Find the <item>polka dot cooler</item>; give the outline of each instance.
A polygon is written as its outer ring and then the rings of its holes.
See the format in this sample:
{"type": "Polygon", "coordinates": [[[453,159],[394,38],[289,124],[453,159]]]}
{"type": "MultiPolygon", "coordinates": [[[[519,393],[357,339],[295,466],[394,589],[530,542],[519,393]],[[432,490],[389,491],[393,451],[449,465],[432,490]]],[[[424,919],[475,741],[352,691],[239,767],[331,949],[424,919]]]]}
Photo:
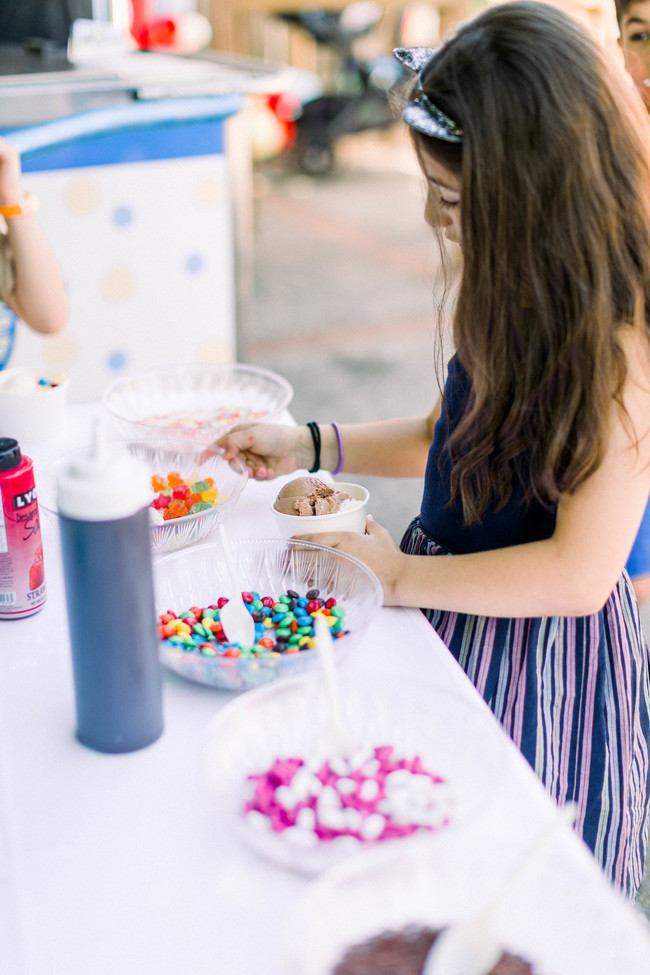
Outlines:
{"type": "Polygon", "coordinates": [[[182,335],[182,361],[233,361],[235,348],[233,247],[227,159],[221,154],[194,157],[145,160],[24,174],[25,189],[40,198],[39,221],[59,260],[67,284],[70,313],[64,333],[47,339],[19,323],[9,365],[46,370],[55,362],[70,375],[70,401],[91,400],[124,370],[141,371],[167,366],[178,354],[182,335]]]}

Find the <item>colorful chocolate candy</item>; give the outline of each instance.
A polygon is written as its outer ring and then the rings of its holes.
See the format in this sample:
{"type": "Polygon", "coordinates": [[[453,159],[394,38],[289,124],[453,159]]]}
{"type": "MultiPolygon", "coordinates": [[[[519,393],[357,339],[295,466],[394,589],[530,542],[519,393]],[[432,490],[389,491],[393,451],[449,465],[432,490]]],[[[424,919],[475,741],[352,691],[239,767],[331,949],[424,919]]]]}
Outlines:
{"type": "Polygon", "coordinates": [[[177,471],[171,471],[164,477],[157,475],[153,475],[151,481],[153,490],[158,493],[151,505],[153,509],[161,512],[164,521],[181,517],[208,509],[226,500],[226,496],[220,493],[214,485],[214,479],[210,477],[202,478],[197,474],[191,474],[184,479],[177,471]]]}
{"type": "Polygon", "coordinates": [[[170,610],[159,615],[160,639],[168,645],[177,647],[187,652],[209,657],[260,657],[296,653],[313,648],[315,644],[315,616],[325,616],[334,639],[345,635],[344,622],[345,612],[333,597],[321,598],[319,590],[313,589],[302,595],[293,590],[288,590],[278,598],[253,592],[243,592],[242,597],[255,623],[255,642],[251,647],[228,641],[220,620],[220,609],[228,601],[226,597],[219,597],[214,604],[204,607],[193,606],[179,615],[170,610]]]}
{"type": "Polygon", "coordinates": [[[307,760],[298,757],[278,758],[265,773],[249,775],[250,795],[243,808],[246,819],[252,828],[276,831],[303,848],[313,846],[319,842],[346,838],[349,843],[365,843],[407,836],[419,830],[437,830],[448,825],[453,817],[453,798],[445,779],[425,769],[420,757],[405,758],[397,755],[391,745],[359,748],[354,754],[323,759],[317,756],[307,760]]]}

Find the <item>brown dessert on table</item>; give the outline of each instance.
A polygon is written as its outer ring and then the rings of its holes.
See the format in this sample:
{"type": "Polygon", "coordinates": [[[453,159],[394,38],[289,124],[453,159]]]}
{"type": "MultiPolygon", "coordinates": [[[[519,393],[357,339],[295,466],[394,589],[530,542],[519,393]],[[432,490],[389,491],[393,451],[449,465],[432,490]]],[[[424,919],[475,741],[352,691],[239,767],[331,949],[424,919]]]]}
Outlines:
{"type": "MultiPolygon", "coordinates": [[[[411,926],[400,931],[386,931],[362,943],[355,945],[349,949],[333,970],[332,975],[421,975],[428,952],[440,932],[434,929],[411,926]]],[[[534,971],[529,963],[506,952],[490,971],[489,975],[534,975],[534,971]]]]}
{"type": "Polygon", "coordinates": [[[274,508],[283,513],[302,517],[319,516],[333,513],[355,504],[348,494],[328,485],[319,479],[311,477],[298,477],[286,484],[280,491],[274,503],[274,508]]]}

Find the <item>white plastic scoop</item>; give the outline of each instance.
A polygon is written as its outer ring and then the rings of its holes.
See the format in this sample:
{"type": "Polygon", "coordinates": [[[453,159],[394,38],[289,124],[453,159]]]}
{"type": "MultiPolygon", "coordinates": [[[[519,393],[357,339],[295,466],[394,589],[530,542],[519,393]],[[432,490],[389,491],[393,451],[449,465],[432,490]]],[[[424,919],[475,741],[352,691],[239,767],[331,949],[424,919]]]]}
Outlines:
{"type": "Polygon", "coordinates": [[[244,590],[243,584],[239,575],[239,567],[224,525],[219,523],[218,528],[223,551],[231,582],[231,594],[227,602],[220,609],[219,618],[226,636],[229,642],[236,642],[244,646],[250,646],[254,644],[255,638],[255,626],[252,616],[246,606],[241,595],[244,590]]]}
{"type": "Polygon", "coordinates": [[[534,844],[519,864],[504,881],[490,904],[477,914],[467,920],[444,929],[440,934],[429,951],[421,975],[487,975],[500,959],[503,949],[496,939],[493,929],[493,917],[504,897],[548,847],[557,833],[565,824],[570,825],[575,821],[577,810],[576,803],[567,803],[552,824],[534,844]]]}
{"type": "Polygon", "coordinates": [[[345,756],[358,749],[358,744],[351,735],[346,727],[342,712],[340,691],[336,675],[333,651],[333,642],[329,626],[323,616],[315,616],[315,627],[316,646],[319,656],[322,674],[329,705],[327,723],[321,734],[319,742],[319,751],[328,756],[345,756]]]}

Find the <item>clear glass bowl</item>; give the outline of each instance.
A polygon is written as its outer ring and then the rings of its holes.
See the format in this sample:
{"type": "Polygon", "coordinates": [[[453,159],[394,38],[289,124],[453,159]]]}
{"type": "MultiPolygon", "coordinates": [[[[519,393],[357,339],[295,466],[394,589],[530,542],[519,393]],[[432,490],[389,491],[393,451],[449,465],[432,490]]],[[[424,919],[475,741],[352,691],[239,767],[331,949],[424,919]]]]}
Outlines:
{"type": "MultiPolygon", "coordinates": [[[[470,917],[483,909],[498,889],[499,879],[504,875],[503,862],[511,863],[506,841],[502,837],[481,844],[456,834],[455,842],[438,842],[435,837],[419,834],[399,842],[375,846],[336,865],[310,884],[294,905],[284,944],[286,948],[282,969],[287,975],[330,975],[352,947],[363,945],[381,935],[403,933],[415,929],[439,930],[470,917]],[[301,930],[300,939],[290,938],[290,931],[301,930]]],[[[527,957],[538,957],[533,947],[515,929],[514,936],[506,930],[498,930],[504,946],[527,957]]],[[[532,917],[540,915],[540,904],[530,904],[532,917]]],[[[554,967],[544,968],[540,972],[558,972],[554,967]]],[[[370,963],[365,961],[362,971],[369,971],[370,963]]]]}
{"type": "Polygon", "coordinates": [[[120,434],[126,438],[157,437],[177,438],[210,444],[236,423],[254,419],[270,420],[278,416],[289,404],[293,395],[293,388],[283,377],[267,369],[236,363],[183,365],[119,378],[104,391],[102,399],[120,434]]]}
{"type": "MultiPolygon", "coordinates": [[[[446,867],[448,858],[445,849],[433,839],[423,834],[411,837],[402,842],[379,845],[336,865],[310,885],[294,907],[293,918],[304,936],[299,939],[287,939],[288,948],[283,970],[292,975],[329,975],[349,949],[387,931],[403,931],[411,926],[440,928],[447,925],[454,916],[456,890],[451,891],[447,873],[442,874],[441,865],[446,867]]],[[[472,898],[463,874],[465,901],[472,898]]],[[[452,882],[461,871],[450,871],[452,882]]],[[[460,915],[466,903],[461,900],[460,915]]]]}
{"type": "MultiPolygon", "coordinates": [[[[413,834],[430,837],[430,843],[443,843],[445,835],[480,815],[499,786],[506,754],[500,737],[495,741],[492,717],[481,708],[473,708],[464,698],[423,680],[380,673],[353,673],[342,666],[338,671],[343,709],[348,730],[360,744],[369,746],[392,745],[400,755],[411,758],[419,755],[426,769],[445,778],[452,807],[449,824],[436,830],[413,834]]],[[[321,751],[320,737],[328,718],[328,704],[319,671],[312,675],[257,690],[232,701],[219,713],[210,726],[206,756],[206,770],[209,783],[230,828],[247,845],[267,859],[293,871],[309,875],[318,874],[350,856],[372,848],[389,848],[411,840],[406,838],[361,843],[349,837],[324,841],[303,849],[282,833],[254,828],[242,813],[248,792],[247,775],[266,772],[277,757],[308,757],[321,751]]]]}
{"type": "MultiPolygon", "coordinates": [[[[595,874],[588,881],[584,863],[589,852],[561,829],[552,837],[550,831],[557,828],[557,814],[548,800],[546,809],[531,813],[530,802],[511,809],[513,815],[502,821],[491,812],[486,822],[448,832],[443,842],[422,833],[397,843],[379,845],[334,866],[306,887],[282,925],[279,940],[284,949],[279,969],[286,975],[330,975],[353,946],[361,946],[383,935],[417,929],[437,930],[470,921],[488,909],[493,932],[504,951],[528,961],[535,975],[609,975],[614,972],[647,973],[648,953],[626,931],[629,907],[613,887],[609,888],[595,874]],[[604,889],[592,899],[587,887],[592,881],[604,889]],[[534,849],[538,851],[536,859],[529,859],[534,849]]],[[[348,960],[347,971],[403,972],[397,961],[381,964],[375,955],[374,968],[367,956],[363,962],[348,960]]],[[[512,971],[515,964],[501,961],[497,969],[512,971]]],[[[509,804],[517,803],[508,783],[509,804]]],[[[506,762],[505,774],[512,772],[506,762]]],[[[502,780],[493,789],[503,788],[502,780]]]]}
{"type": "MultiPolygon", "coordinates": [[[[240,567],[241,576],[248,590],[277,598],[290,588],[304,595],[309,589],[319,589],[322,598],[333,596],[345,611],[344,628],[350,632],[333,643],[337,654],[348,654],[382,604],[383,592],[378,579],[364,564],[349,555],[318,544],[290,539],[259,539],[233,540],[232,545],[240,567]]],[[[230,577],[220,544],[216,540],[160,559],[154,566],[156,604],[159,614],[168,610],[180,613],[195,605],[204,606],[216,604],[218,597],[230,594],[230,577]]],[[[315,663],[317,650],[304,650],[297,653],[254,658],[206,657],[161,644],[161,659],[165,665],[191,681],[217,688],[233,691],[242,691],[285,677],[303,673],[315,663]]]]}
{"type": "MultiPolygon", "coordinates": [[[[192,441],[144,439],[129,441],[113,441],[108,444],[109,449],[126,449],[133,455],[143,460],[152,475],[157,474],[163,477],[175,470],[183,477],[196,473],[199,479],[211,477],[225,500],[206,510],[151,526],[152,545],[154,553],[168,553],[200,541],[217,528],[218,524],[230,515],[248,481],[247,468],[238,460],[231,462],[224,460],[222,449],[196,445],[192,441]]],[[[51,523],[58,527],[58,514],[56,485],[58,472],[69,464],[72,459],[87,452],[86,447],[65,455],[36,474],[39,507],[51,523]]],[[[152,501],[157,492],[152,491],[152,501]]]]}

